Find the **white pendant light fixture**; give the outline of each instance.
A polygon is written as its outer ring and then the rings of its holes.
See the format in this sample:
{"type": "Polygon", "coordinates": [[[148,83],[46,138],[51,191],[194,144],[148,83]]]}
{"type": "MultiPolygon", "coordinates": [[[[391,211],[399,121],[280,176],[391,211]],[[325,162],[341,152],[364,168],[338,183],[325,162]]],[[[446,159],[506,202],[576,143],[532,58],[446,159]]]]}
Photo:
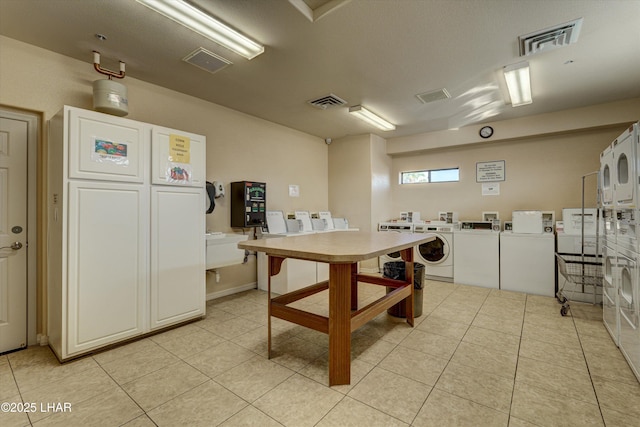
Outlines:
{"type": "Polygon", "coordinates": [[[225,25],[211,16],[182,0],[136,0],[140,3],[176,22],[192,30],[222,46],[248,59],[252,59],[264,52],[264,47],[225,25]]]}
{"type": "Polygon", "coordinates": [[[515,107],[532,103],[532,99],[530,79],[529,66],[528,60],[522,62],[504,67],[504,75],[511,100],[512,106],[515,107]]]}
{"type": "Polygon", "coordinates": [[[357,105],[349,108],[349,112],[364,121],[384,131],[388,131],[395,130],[396,126],[382,118],[373,113],[360,105],[357,105]]]}

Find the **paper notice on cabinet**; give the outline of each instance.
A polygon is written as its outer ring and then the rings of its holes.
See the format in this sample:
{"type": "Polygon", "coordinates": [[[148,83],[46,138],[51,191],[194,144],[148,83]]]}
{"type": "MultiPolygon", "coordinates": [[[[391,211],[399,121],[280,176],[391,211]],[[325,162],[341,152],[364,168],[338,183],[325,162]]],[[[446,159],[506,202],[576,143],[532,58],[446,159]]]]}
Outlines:
{"type": "Polygon", "coordinates": [[[94,137],[93,140],[94,144],[94,148],[91,154],[91,159],[96,162],[103,163],[111,163],[122,166],[128,166],[129,162],[127,152],[127,143],[118,143],[108,140],[94,137]]]}
{"type": "Polygon", "coordinates": [[[173,134],[171,133],[169,143],[169,161],[177,163],[190,164],[190,137],[173,134]]]}
{"type": "Polygon", "coordinates": [[[192,173],[191,166],[187,165],[170,162],[169,161],[167,165],[166,176],[167,182],[181,184],[192,184],[192,173]]]}
{"type": "Polygon", "coordinates": [[[485,196],[495,196],[500,195],[500,184],[498,183],[483,183],[482,186],[482,195],[485,196]]]}

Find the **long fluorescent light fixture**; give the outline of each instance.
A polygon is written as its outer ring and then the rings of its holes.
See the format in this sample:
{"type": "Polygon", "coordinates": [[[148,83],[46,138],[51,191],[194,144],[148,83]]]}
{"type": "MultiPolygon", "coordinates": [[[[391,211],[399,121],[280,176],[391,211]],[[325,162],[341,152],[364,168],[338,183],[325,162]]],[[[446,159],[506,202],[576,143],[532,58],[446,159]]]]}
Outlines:
{"type": "Polygon", "coordinates": [[[140,3],[176,22],[192,30],[222,46],[248,59],[251,59],[263,53],[264,47],[225,25],[214,18],[186,2],[182,0],[135,0],[140,3]]]}
{"type": "Polygon", "coordinates": [[[504,67],[504,75],[507,86],[513,107],[515,107],[532,103],[532,99],[529,68],[529,64],[526,60],[522,62],[504,67]]]}
{"type": "Polygon", "coordinates": [[[349,108],[349,113],[353,114],[362,120],[366,122],[375,126],[384,131],[388,131],[395,130],[396,126],[382,118],[373,113],[360,105],[357,105],[349,108]]]}

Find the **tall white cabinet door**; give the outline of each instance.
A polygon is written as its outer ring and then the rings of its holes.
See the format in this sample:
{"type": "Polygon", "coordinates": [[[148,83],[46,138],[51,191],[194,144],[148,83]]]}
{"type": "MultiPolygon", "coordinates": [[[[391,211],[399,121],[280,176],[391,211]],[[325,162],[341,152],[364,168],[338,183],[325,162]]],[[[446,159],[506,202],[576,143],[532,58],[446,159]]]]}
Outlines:
{"type": "Polygon", "coordinates": [[[152,144],[152,162],[151,166],[152,172],[152,184],[204,187],[206,180],[206,137],[200,135],[158,126],[153,126],[151,135],[152,144]]]}
{"type": "Polygon", "coordinates": [[[68,212],[68,283],[66,299],[67,307],[67,356],[135,336],[145,331],[147,275],[146,249],[148,244],[148,189],[140,185],[93,182],[70,182],[69,187],[68,212]]]}
{"type": "Polygon", "coordinates": [[[200,188],[161,186],[154,186],[151,190],[151,273],[150,295],[151,305],[151,330],[161,328],[174,323],[204,315],[205,311],[205,231],[204,190],[200,188]]]}
{"type": "Polygon", "coordinates": [[[145,168],[145,160],[148,156],[149,144],[149,127],[143,123],[95,112],[65,106],[67,124],[69,159],[69,178],[116,181],[143,183],[146,175],[145,168]]]}

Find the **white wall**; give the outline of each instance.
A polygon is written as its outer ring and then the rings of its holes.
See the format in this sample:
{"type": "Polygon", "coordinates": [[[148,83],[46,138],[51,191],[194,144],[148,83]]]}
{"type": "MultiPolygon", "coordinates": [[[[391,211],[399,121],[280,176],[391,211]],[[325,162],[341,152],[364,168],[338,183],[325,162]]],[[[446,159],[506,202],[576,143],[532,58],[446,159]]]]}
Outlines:
{"type": "Polygon", "coordinates": [[[347,218],[350,226],[364,230],[370,230],[372,225],[371,220],[371,180],[370,135],[358,135],[334,140],[329,147],[329,208],[333,216],[347,218]]]}

